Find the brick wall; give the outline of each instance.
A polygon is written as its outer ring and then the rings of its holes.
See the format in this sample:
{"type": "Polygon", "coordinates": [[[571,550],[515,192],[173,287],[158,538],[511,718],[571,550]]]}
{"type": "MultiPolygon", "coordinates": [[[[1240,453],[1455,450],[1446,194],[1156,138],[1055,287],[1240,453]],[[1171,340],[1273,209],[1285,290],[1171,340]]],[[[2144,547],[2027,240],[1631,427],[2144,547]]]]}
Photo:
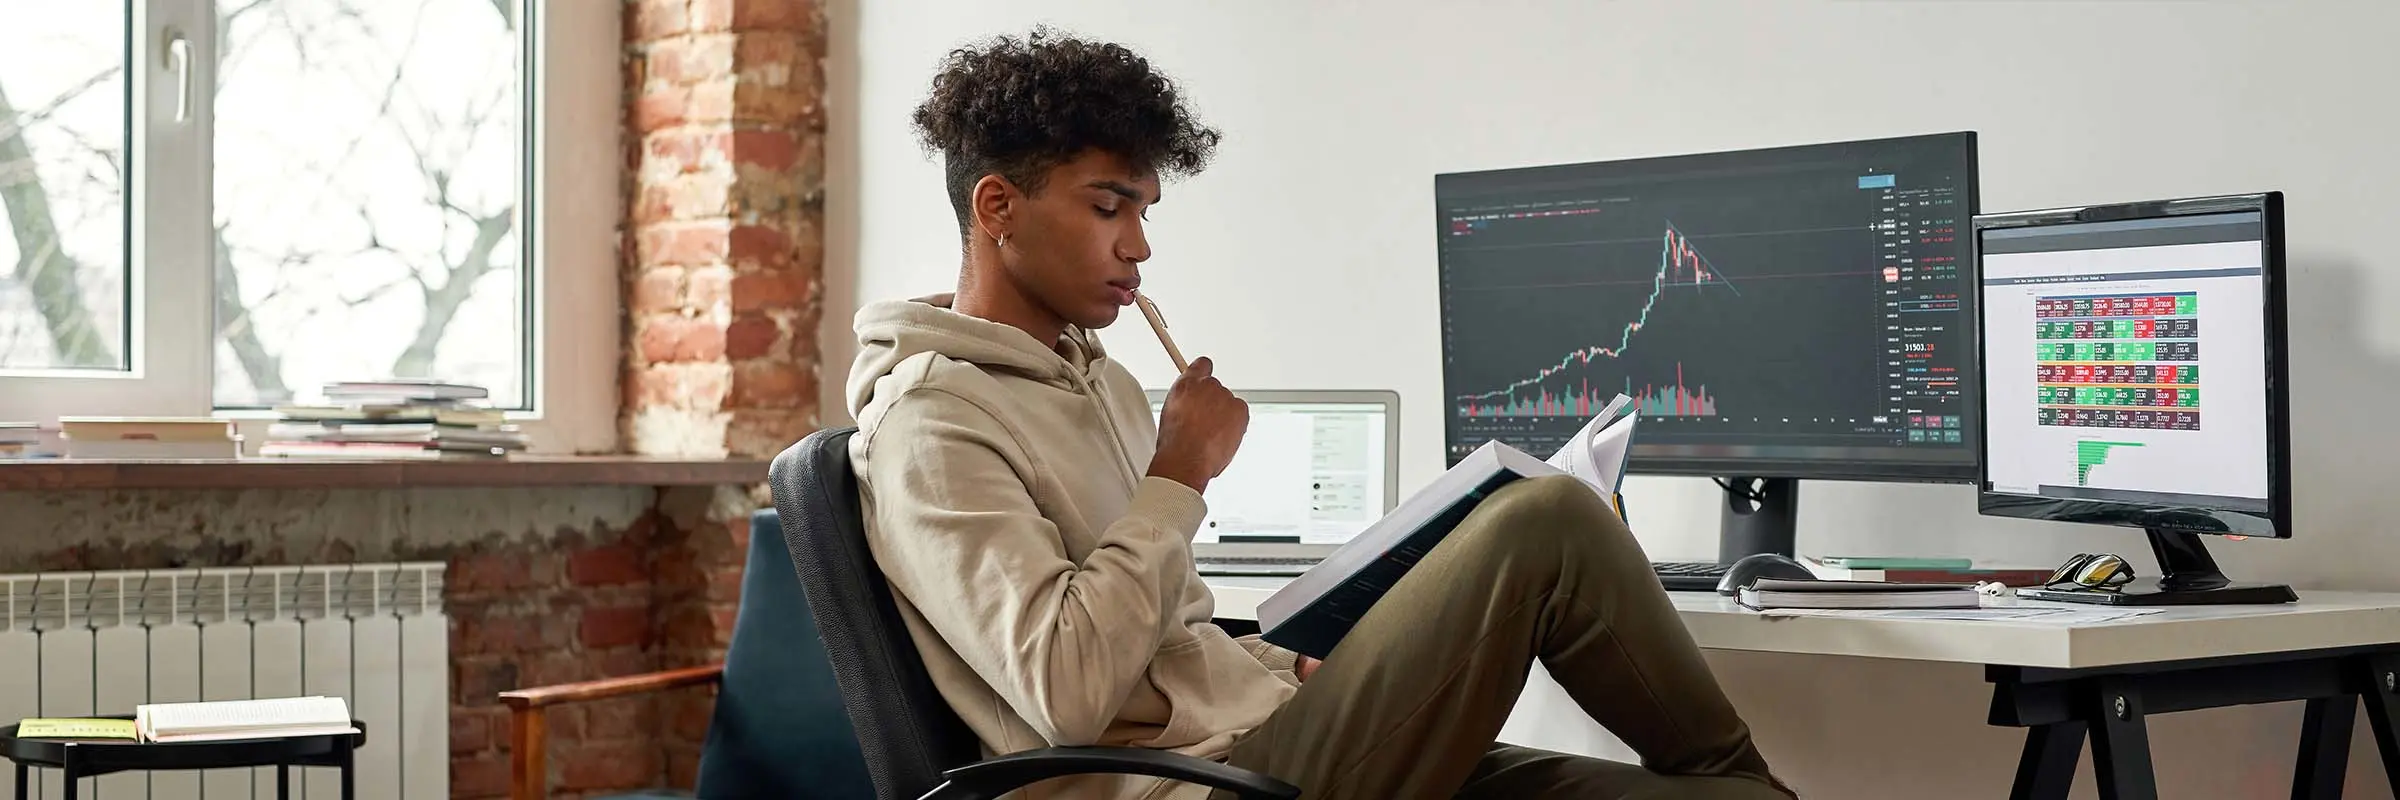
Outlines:
{"type": "MultiPolygon", "coordinates": [[[[0,493],[0,517],[61,537],[0,537],[0,571],[271,565],[389,560],[446,560],[452,653],[451,797],[505,797],[508,777],[507,720],[494,695],[503,690],[624,675],[721,660],[731,632],[752,509],[770,504],[762,486],[655,490],[641,487],[495,490],[299,490],[0,493]]],[[[627,451],[660,455],[769,457],[814,429],[817,411],[822,205],[822,11],[810,0],[627,0],[624,9],[625,162],[621,273],[626,299],[620,430],[627,451]]],[[[550,714],[549,785],[561,797],[653,786],[691,787],[713,697],[691,688],[658,696],[565,707],[550,714]]]]}
{"type": "Polygon", "coordinates": [[[625,393],[620,429],[630,451],[655,454],[772,455],[813,428],[818,394],[815,334],[820,308],[823,20],[816,5],[806,0],[630,0],[626,8],[626,201],[630,216],[623,230],[628,303],[625,393]]]}
{"type": "MultiPolygon", "coordinates": [[[[815,429],[819,380],[816,333],[821,310],[824,19],[810,0],[629,0],[625,8],[626,165],[623,264],[628,297],[622,438],[633,453],[770,457],[815,429]]],[[[771,503],[763,487],[668,490],[659,499],[661,525],[649,545],[654,639],[647,643],[662,668],[718,662],[730,640],[747,546],[749,511],[771,503]]],[[[691,787],[713,698],[685,691],[660,700],[656,722],[668,785],[691,787]]],[[[562,746],[604,752],[604,740],[562,746]]]]}
{"type": "MultiPolygon", "coordinates": [[[[389,561],[445,561],[444,605],[450,620],[450,797],[504,798],[509,782],[508,724],[498,691],[648,672],[668,663],[660,628],[661,575],[676,574],[663,543],[687,540],[676,518],[695,519],[692,500],[713,493],[636,487],[554,487],[535,489],[307,489],[0,492],[0,533],[62,532],[55,536],[0,535],[0,572],[251,566],[389,561]]],[[[551,714],[550,784],[561,795],[665,785],[675,771],[666,732],[684,706],[707,707],[708,691],[688,689],[664,695],[564,707],[551,714]]],[[[691,787],[687,769],[679,786],[691,787]]]]}
{"type": "MultiPolygon", "coordinates": [[[[623,526],[564,531],[543,541],[493,539],[451,549],[445,596],[452,620],[451,797],[504,797],[509,787],[508,714],[494,696],[509,689],[638,674],[661,667],[655,648],[653,544],[660,539],[662,520],[653,507],[623,526]]],[[[569,797],[591,791],[660,786],[665,776],[665,755],[659,735],[663,707],[675,700],[661,696],[626,698],[563,706],[549,712],[548,763],[552,790],[569,797]]],[[[707,699],[706,689],[679,692],[707,699]]]]}

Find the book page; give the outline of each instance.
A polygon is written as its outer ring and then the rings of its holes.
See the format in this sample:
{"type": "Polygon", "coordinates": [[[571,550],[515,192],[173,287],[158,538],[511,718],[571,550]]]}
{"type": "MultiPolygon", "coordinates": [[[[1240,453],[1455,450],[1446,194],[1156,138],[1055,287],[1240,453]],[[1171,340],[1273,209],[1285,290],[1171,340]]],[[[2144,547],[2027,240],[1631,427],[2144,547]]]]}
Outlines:
{"type": "Polygon", "coordinates": [[[1625,460],[1629,452],[1634,411],[1629,397],[1619,393],[1604,409],[1594,416],[1563,446],[1547,460],[1549,464],[1582,479],[1599,491],[1613,506],[1622,482],[1625,460]]]}
{"type": "Polygon", "coordinates": [[[146,705],[137,709],[147,731],[154,736],[281,727],[350,726],[346,705],[339,697],[296,697],[230,701],[217,701],[146,705]]]}

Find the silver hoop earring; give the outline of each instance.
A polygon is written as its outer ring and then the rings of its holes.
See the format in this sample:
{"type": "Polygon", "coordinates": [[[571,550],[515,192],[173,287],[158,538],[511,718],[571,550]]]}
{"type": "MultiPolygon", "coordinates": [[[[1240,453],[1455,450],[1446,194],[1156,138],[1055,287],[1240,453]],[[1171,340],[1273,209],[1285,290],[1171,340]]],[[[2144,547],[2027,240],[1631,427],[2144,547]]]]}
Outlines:
{"type": "Polygon", "coordinates": [[[996,247],[1005,248],[1007,240],[1005,236],[995,236],[996,247]]]}

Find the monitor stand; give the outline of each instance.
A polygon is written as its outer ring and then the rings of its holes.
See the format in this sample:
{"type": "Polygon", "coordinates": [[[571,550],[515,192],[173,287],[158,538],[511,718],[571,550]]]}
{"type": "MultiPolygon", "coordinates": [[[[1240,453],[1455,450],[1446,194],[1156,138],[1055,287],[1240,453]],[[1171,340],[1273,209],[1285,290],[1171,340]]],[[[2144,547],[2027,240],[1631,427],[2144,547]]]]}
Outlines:
{"type": "Polygon", "coordinates": [[[1741,477],[1723,479],[1726,504],[1721,515],[1718,563],[1730,565],[1749,555],[1764,553],[1795,557],[1798,480],[1790,478],[1761,478],[1741,477]]]}
{"type": "Polygon", "coordinates": [[[2293,589],[2283,584],[2235,583],[2226,577],[2207,551],[2199,534],[2150,528],[2145,533],[2160,566],[2158,577],[2138,578],[2117,590],[2064,589],[2023,589],[2017,596],[2033,599],[2120,606],[2243,605],[2290,603],[2299,599],[2293,589]]]}

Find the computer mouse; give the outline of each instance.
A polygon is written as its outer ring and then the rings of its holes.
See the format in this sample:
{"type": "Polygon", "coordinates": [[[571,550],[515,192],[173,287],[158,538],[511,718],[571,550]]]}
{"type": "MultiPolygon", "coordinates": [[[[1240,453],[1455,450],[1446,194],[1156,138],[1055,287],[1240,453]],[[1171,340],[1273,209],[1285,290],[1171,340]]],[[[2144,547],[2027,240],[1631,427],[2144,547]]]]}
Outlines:
{"type": "Polygon", "coordinates": [[[1758,553],[1741,558],[1731,565],[1717,587],[1719,595],[1736,596],[1742,588],[1759,578],[1799,580],[1815,580],[1815,576],[1807,567],[1791,557],[1773,553],[1758,553]]]}

